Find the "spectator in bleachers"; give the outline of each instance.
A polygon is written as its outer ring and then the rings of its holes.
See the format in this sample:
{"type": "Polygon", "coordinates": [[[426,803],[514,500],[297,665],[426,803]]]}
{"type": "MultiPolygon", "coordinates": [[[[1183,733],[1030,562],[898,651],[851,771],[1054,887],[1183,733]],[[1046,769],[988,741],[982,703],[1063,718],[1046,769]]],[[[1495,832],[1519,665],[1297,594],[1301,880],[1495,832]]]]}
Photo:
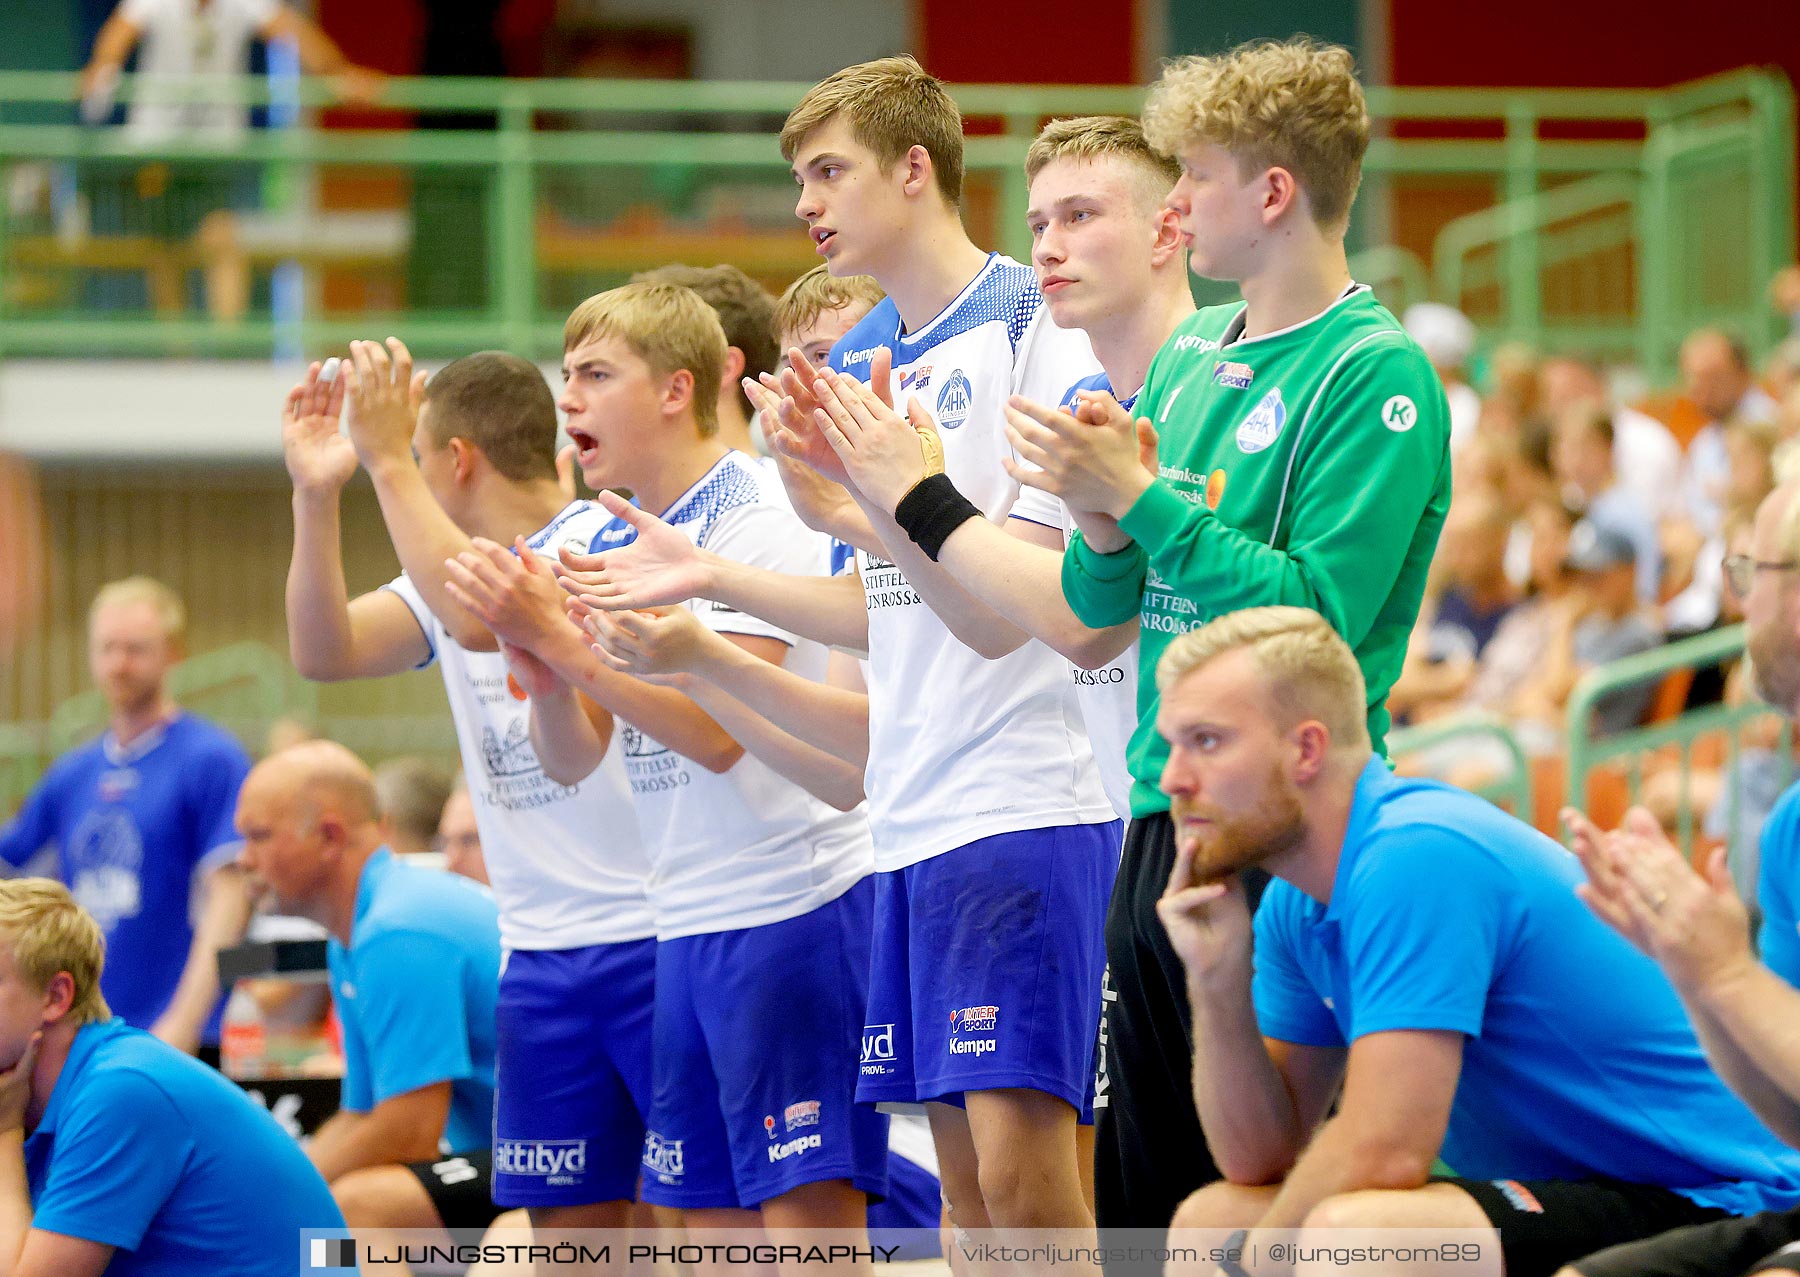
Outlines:
{"type": "MultiPolygon", "coordinates": [[[[1589,882],[1579,890],[1597,914],[1660,965],[1700,1026],[1711,1064],[1764,1122],[1791,1146],[1800,1147],[1800,909],[1800,782],[1785,792],[1764,829],[1760,895],[1763,908],[1760,965],[1751,942],[1749,921],[1728,868],[1724,848],[1713,849],[1697,872],[1663,834],[1649,811],[1634,809],[1618,832],[1604,834],[1578,813],[1565,812],[1589,882]]],[[[1800,486],[1789,482],[1768,497],[1757,512],[1748,553],[1734,555],[1729,571],[1733,590],[1741,592],[1757,692],[1789,718],[1800,713],[1800,519],[1800,486]]],[[[1800,1209],[1789,1209],[1683,1228],[1579,1260],[1560,1277],[1723,1277],[1800,1272],[1800,1209]]]]}
{"type": "Polygon", "coordinates": [[[1724,431],[1726,468],[1721,495],[1724,523],[1718,532],[1701,540],[1693,528],[1665,529],[1663,543],[1668,554],[1665,582],[1669,596],[1663,608],[1663,628],[1671,635],[1698,633],[1717,623],[1725,596],[1722,566],[1727,546],[1727,528],[1749,524],[1759,503],[1775,486],[1775,453],[1780,437],[1776,421],[1748,419],[1729,422],[1724,431]]]}
{"type": "Polygon", "coordinates": [[[1772,279],[1769,288],[1770,303],[1786,324],[1790,337],[1800,337],[1800,266],[1790,265],[1779,270],[1772,279]]]}
{"type": "Polygon", "coordinates": [[[1531,581],[1531,512],[1541,504],[1550,503],[1562,509],[1561,487],[1552,464],[1553,433],[1547,421],[1537,416],[1522,421],[1513,435],[1490,444],[1497,456],[1497,492],[1514,521],[1508,537],[1505,559],[1507,578],[1522,589],[1531,581]]]}
{"type": "Polygon", "coordinates": [[[1489,361],[1490,402],[1496,401],[1505,407],[1515,419],[1521,420],[1541,412],[1539,378],[1541,361],[1538,352],[1522,342],[1507,342],[1494,349],[1489,361]]]}
{"type": "Polygon", "coordinates": [[[433,844],[444,855],[444,869],[486,885],[489,881],[472,799],[469,793],[465,777],[459,776],[442,808],[441,817],[433,844]]]}
{"type": "Polygon", "coordinates": [[[56,760],[0,836],[0,859],[17,868],[48,844],[57,847],[59,876],[103,929],[109,957],[100,989],[120,1019],[190,1052],[218,1042],[217,949],[242,932],[250,907],[242,877],[233,864],[238,844],[231,821],[238,788],[251,763],[242,745],[222,730],[180,709],[167,690],[169,671],[184,656],[186,616],[181,600],[166,586],[144,576],[103,585],[89,608],[89,668],[109,714],[103,735],[56,760]]]}
{"type": "Polygon", "coordinates": [[[1765,361],[1762,377],[1765,389],[1777,404],[1786,404],[1790,396],[1800,385],[1800,335],[1788,337],[1776,346],[1765,361]]]}
{"type": "Polygon", "coordinates": [[[489,1199],[497,989],[501,960],[497,907],[490,892],[462,878],[400,860],[387,847],[372,774],[354,755],[336,743],[320,741],[294,747],[259,763],[243,784],[236,820],[245,841],[240,862],[280,912],[311,919],[328,930],[330,986],[343,1031],[345,1065],[341,1109],[314,1134],[307,1151],[354,1228],[485,1227],[498,1212],[489,1199]]]}
{"type": "Polygon", "coordinates": [[[1653,520],[1660,520],[1680,510],[1679,494],[1683,459],[1680,445],[1666,425],[1645,413],[1615,402],[1602,372],[1595,364],[1570,356],[1557,356],[1543,361],[1538,374],[1541,403],[1545,413],[1554,421],[1581,404],[1604,405],[1613,427],[1614,457],[1619,483],[1636,493],[1653,520]]]}
{"type": "Polygon", "coordinates": [[[1638,491],[1625,485],[1618,476],[1618,449],[1612,411],[1600,402],[1580,401],[1567,408],[1555,419],[1552,458],[1563,501],[1598,525],[1603,525],[1626,537],[1632,544],[1638,599],[1647,605],[1656,603],[1661,577],[1662,552],[1654,512],[1638,491]]]}
{"type": "Polygon", "coordinates": [[[1452,450],[1459,449],[1474,435],[1481,412],[1481,398],[1468,383],[1466,365],[1474,352],[1477,336],[1475,326],[1460,310],[1441,303],[1425,302],[1406,307],[1402,325],[1424,352],[1443,383],[1450,413],[1452,450]]]}
{"type": "MultiPolygon", "coordinates": [[[[1269,1255],[1267,1230],[1365,1228],[1471,1229],[1490,1265],[1497,1246],[1512,1277],[1536,1277],[1593,1250],[1733,1213],[1788,1207],[1800,1199],[1800,1153],[1784,1148],[1710,1070],[1679,1000],[1658,971],[1583,908],[1573,893],[1580,870],[1554,841],[1470,793],[1392,775],[1365,734],[1365,688],[1349,648],[1314,611],[1267,607],[1226,615],[1176,640],[1160,662],[1158,728],[1171,747],[1161,783],[1173,800],[1177,853],[1158,911],[1182,965],[1195,1028],[1193,1086],[1207,1142],[1226,1178],[1189,1196],[1175,1216],[1175,1228],[1246,1229],[1245,1254],[1269,1255]],[[1239,874],[1254,866],[1273,877],[1252,920],[1239,874]],[[1455,1171],[1433,1174],[1439,1156],[1455,1171]]],[[[1207,1261],[1168,1271],[1214,1273],[1207,1261]]],[[[1435,1271],[1380,1265],[1370,1272],[1435,1271]]]]}
{"type": "Polygon", "coordinates": [[[1504,558],[1511,520],[1497,493],[1483,486],[1459,493],[1452,502],[1433,562],[1432,575],[1403,669],[1389,697],[1389,709],[1396,722],[1413,721],[1462,700],[1472,682],[1485,648],[1519,601],[1519,591],[1506,576],[1504,558]]]}
{"type": "MultiPolygon", "coordinates": [[[[1563,736],[1567,701],[1579,679],[1595,667],[1658,646],[1663,639],[1638,599],[1635,584],[1635,548],[1630,539],[1611,526],[1585,518],[1570,531],[1565,566],[1571,574],[1570,587],[1551,609],[1549,642],[1530,680],[1514,697],[1513,708],[1521,720],[1516,726],[1521,742],[1532,752],[1551,752],[1563,736]]],[[[1654,684],[1617,689],[1596,704],[1594,721],[1582,728],[1596,734],[1613,734],[1639,724],[1654,695],[1654,684]]]]}
{"type": "Polygon", "coordinates": [[[1683,484],[1687,515],[1704,536],[1715,535],[1723,526],[1725,490],[1729,465],[1725,442],[1725,422],[1775,419],[1777,403],[1756,384],[1747,346],[1739,339],[1715,328],[1698,329],[1681,344],[1679,363],[1684,392],[1707,421],[1689,442],[1683,484]]]}
{"type": "Polygon", "coordinates": [[[758,457],[769,452],[763,441],[755,436],[750,425],[754,410],[741,385],[745,377],[755,380],[774,371],[782,353],[776,344],[775,325],[776,298],[738,267],[724,264],[711,267],[670,265],[632,275],[632,282],[646,281],[690,287],[715,311],[726,334],[728,349],[718,394],[719,439],[732,449],[758,457]]]}
{"type": "MultiPolygon", "coordinates": [[[[272,0],[122,0],[100,29],[80,81],[84,116],[95,123],[111,113],[113,88],[134,48],[138,54],[138,84],[127,114],[127,137],[141,145],[211,143],[225,156],[249,127],[249,107],[237,99],[235,87],[213,99],[194,92],[196,84],[248,74],[250,47],[256,40],[293,42],[303,71],[326,78],[340,98],[367,103],[379,95],[385,78],[380,73],[352,64],[316,23],[293,6],[272,0]]],[[[207,258],[206,294],[209,311],[218,319],[241,320],[250,303],[248,266],[237,248],[234,212],[260,203],[260,168],[244,164],[198,163],[190,160],[175,166],[155,164],[129,174],[129,188],[98,180],[92,194],[121,202],[124,207],[96,212],[97,220],[130,222],[150,212],[157,232],[196,237],[207,258]]]]}
{"type": "Polygon", "coordinates": [[[386,845],[397,854],[404,856],[430,852],[438,834],[442,814],[453,787],[452,773],[439,763],[421,756],[403,756],[384,761],[374,769],[373,775],[380,810],[386,823],[386,845]]]}

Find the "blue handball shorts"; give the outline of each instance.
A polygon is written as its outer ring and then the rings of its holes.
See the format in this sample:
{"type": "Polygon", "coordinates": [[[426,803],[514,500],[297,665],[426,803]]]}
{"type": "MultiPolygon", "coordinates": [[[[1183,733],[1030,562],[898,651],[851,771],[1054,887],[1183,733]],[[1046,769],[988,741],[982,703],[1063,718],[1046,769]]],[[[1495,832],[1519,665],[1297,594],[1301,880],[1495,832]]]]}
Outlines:
{"type": "Polygon", "coordinates": [[[845,1179],[872,1195],[887,1193],[887,1117],[855,1102],[858,1045],[866,998],[873,883],[866,877],[835,900],[799,917],[751,928],[664,940],[658,945],[654,1035],[655,1095],[643,1149],[642,1199],[653,1204],[685,1208],[754,1207],[806,1183],[845,1179]]]}
{"type": "Polygon", "coordinates": [[[868,1021],[864,1026],[858,1099],[868,1103],[934,1101],[960,1104],[963,1092],[1008,1088],[1030,1088],[1064,1099],[1080,1114],[1091,1113],[1104,966],[1104,919],[1119,860],[1120,824],[1116,822],[1054,827],[993,835],[899,870],[878,874],[868,1021]]]}
{"type": "Polygon", "coordinates": [[[653,988],[657,941],[644,939],[570,950],[510,952],[500,977],[497,1008],[496,1102],[493,1156],[493,1199],[502,1207],[552,1207],[634,1200],[651,1098],[653,988]]]}

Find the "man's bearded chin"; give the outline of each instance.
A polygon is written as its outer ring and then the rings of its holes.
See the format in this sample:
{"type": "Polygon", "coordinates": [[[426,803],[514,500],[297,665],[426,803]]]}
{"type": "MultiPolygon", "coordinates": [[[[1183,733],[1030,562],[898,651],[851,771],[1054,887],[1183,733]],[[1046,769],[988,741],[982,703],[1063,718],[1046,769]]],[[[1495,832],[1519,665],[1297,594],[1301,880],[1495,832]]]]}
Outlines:
{"type": "Polygon", "coordinates": [[[1200,884],[1219,882],[1293,848],[1303,840],[1305,830],[1303,813],[1297,796],[1288,786],[1272,786],[1264,803],[1257,810],[1228,817],[1177,799],[1172,812],[1178,828],[1184,815],[1199,814],[1210,822],[1204,829],[1192,835],[1194,879],[1200,884]]]}

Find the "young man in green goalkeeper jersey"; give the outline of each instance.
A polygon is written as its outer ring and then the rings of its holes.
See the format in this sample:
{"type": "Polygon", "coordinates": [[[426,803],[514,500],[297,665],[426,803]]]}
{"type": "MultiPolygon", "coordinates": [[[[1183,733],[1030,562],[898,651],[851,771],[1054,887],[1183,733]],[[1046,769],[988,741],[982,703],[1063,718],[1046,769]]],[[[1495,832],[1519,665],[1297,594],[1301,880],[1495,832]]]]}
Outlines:
{"type": "Polygon", "coordinates": [[[1194,273],[1238,282],[1246,302],[1202,310],[1180,326],[1156,356],[1135,409],[1160,435],[1156,476],[1140,464],[1136,421],[1108,398],[1090,399],[1072,416],[1018,400],[1009,414],[1021,481],[1063,498],[1081,529],[1064,559],[1063,589],[1074,614],[1094,628],[1141,619],[1139,724],[1130,748],[1133,817],[1106,927],[1112,986],[1106,1010],[1111,1101],[1100,1115],[1097,1203],[1101,1227],[1164,1227],[1183,1196],[1216,1176],[1190,1095],[1191,1028],[1183,971],[1154,912],[1175,854],[1167,800],[1157,787],[1168,750],[1155,731],[1157,659],[1172,638],[1230,610],[1274,604],[1302,605],[1322,613],[1352,646],[1369,688],[1371,734],[1379,750],[1388,724],[1384,697],[1398,673],[1449,498],[1448,415],[1442,388],[1423,353],[1348,270],[1343,240],[1370,130],[1361,92],[1346,51],[1297,40],[1174,62],[1153,89],[1143,119],[1150,143],[1180,159],[1183,175],[1169,198],[1189,239],[1194,273]]]}

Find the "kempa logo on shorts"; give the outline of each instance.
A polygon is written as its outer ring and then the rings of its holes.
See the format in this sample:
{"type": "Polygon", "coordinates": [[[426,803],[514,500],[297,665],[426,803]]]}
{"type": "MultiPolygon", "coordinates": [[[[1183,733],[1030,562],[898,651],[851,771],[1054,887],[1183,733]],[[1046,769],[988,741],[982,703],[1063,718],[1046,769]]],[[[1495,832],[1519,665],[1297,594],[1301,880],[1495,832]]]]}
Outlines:
{"type": "Polygon", "coordinates": [[[1255,453],[1265,449],[1278,437],[1285,423],[1286,412],[1278,386],[1270,390],[1238,427],[1236,438],[1238,446],[1243,453],[1255,453]]]}
{"type": "Polygon", "coordinates": [[[1213,377],[1216,384],[1229,388],[1246,389],[1251,385],[1255,374],[1254,368],[1242,363],[1223,361],[1215,366],[1213,377]]]}
{"type": "Polygon", "coordinates": [[[493,1165],[496,1173],[537,1177],[568,1182],[585,1172],[586,1140],[536,1141],[498,1140],[493,1147],[493,1165]]]}
{"type": "Polygon", "coordinates": [[[784,1111],[785,1128],[789,1133],[800,1126],[818,1126],[821,1103],[816,1100],[808,1100],[789,1105],[784,1111]]]}
{"type": "Polygon", "coordinates": [[[680,1180],[684,1172],[683,1140],[666,1140],[655,1131],[646,1131],[642,1162],[646,1169],[653,1173],[663,1184],[674,1184],[680,1180]]]}
{"type": "Polygon", "coordinates": [[[972,385],[969,378],[958,368],[946,379],[937,397],[935,415],[940,428],[950,430],[960,427],[968,417],[972,396],[972,385]]]}
{"type": "Polygon", "coordinates": [[[810,1149],[818,1149],[822,1147],[822,1138],[815,1134],[795,1138],[784,1143],[770,1146],[767,1153],[771,1163],[778,1162],[792,1156],[801,1154],[810,1149]]]}
{"type": "Polygon", "coordinates": [[[947,1046],[950,1054],[966,1054],[978,1056],[995,1052],[998,1048],[995,1038],[981,1038],[971,1039],[953,1038],[947,1046]]]}
{"type": "Polygon", "coordinates": [[[861,1071],[864,1076],[885,1076],[895,1072],[894,1023],[865,1025],[862,1036],[861,1071]]]}

